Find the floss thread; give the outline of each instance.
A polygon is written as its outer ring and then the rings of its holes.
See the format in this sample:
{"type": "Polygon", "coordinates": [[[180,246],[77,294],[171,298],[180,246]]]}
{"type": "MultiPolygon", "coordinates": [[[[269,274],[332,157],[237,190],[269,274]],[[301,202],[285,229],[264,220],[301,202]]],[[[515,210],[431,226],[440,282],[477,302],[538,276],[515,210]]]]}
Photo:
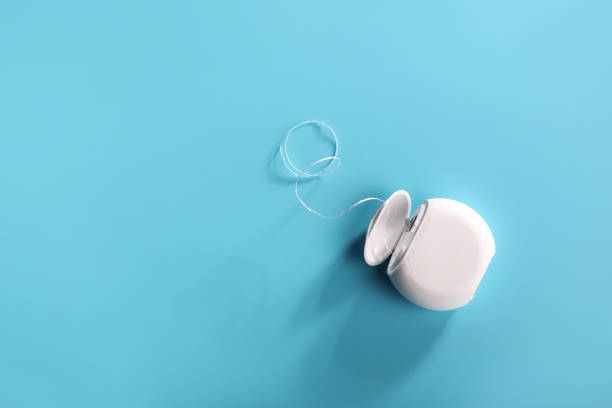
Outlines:
{"type": "Polygon", "coordinates": [[[352,204],[337,214],[331,216],[323,214],[307,205],[299,194],[298,187],[302,178],[319,178],[328,175],[337,169],[340,165],[342,161],[339,155],[339,142],[336,133],[332,127],[324,122],[316,120],[307,120],[295,124],[288,132],[284,138],[279,148],[281,157],[285,166],[296,178],[294,190],[297,199],[306,210],[324,219],[336,219],[343,216],[356,207],[368,201],[377,201],[383,203],[385,201],[377,197],[367,197],[352,204]],[[287,146],[290,136],[299,128],[311,125],[323,127],[327,129],[333,137],[334,141],[334,152],[332,156],[324,157],[313,162],[301,169],[296,166],[291,159],[287,151],[287,146]],[[317,165],[324,162],[328,162],[321,170],[312,172],[308,171],[317,165]]]}

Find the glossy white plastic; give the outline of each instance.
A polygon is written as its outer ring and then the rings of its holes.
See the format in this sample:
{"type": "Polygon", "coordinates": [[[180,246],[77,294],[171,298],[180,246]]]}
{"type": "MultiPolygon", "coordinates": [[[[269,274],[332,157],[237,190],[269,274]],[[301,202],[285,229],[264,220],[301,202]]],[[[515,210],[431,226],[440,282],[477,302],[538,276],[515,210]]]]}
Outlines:
{"type": "Polygon", "coordinates": [[[400,190],[391,195],[373,216],[368,229],[364,251],[364,258],[369,265],[377,265],[383,262],[392,254],[387,270],[388,276],[401,294],[414,303],[425,308],[435,310],[449,310],[461,307],[470,302],[495,252],[495,242],[489,227],[479,214],[466,205],[454,200],[439,198],[425,200],[410,219],[411,203],[410,196],[406,191],[400,190]]]}

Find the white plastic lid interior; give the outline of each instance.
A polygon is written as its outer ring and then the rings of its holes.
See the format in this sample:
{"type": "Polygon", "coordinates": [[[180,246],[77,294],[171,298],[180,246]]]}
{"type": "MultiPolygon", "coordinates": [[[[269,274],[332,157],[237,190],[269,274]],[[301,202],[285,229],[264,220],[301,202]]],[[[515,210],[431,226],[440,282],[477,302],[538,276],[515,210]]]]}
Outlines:
{"type": "Polygon", "coordinates": [[[405,220],[409,218],[411,207],[411,200],[409,195],[406,191],[400,190],[389,197],[376,213],[370,223],[367,234],[364,251],[364,257],[367,263],[372,266],[380,264],[391,254],[404,230],[405,226],[405,220]]]}

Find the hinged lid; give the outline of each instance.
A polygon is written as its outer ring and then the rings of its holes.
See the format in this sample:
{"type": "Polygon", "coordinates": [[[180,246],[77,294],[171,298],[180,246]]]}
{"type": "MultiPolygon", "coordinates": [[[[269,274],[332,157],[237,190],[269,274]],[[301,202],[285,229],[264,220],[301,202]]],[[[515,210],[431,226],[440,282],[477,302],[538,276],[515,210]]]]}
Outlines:
{"type": "Polygon", "coordinates": [[[372,266],[380,264],[391,254],[399,240],[406,225],[405,220],[410,218],[411,204],[410,194],[403,190],[399,190],[391,195],[379,208],[372,218],[368,228],[364,250],[364,257],[367,263],[372,266]]]}

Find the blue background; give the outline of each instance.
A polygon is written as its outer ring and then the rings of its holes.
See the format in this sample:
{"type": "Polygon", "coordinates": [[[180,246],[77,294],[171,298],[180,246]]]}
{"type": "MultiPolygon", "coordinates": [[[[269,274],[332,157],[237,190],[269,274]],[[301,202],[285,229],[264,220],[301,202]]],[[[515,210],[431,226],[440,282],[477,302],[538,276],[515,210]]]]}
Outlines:
{"type": "MultiPolygon", "coordinates": [[[[269,2],[197,1],[93,1],[3,1],[0,7],[0,403],[5,407],[197,407],[214,406],[563,407],[612,405],[612,359],[610,230],[612,109],[612,3],[604,1],[269,2]],[[276,154],[280,140],[295,122],[312,118],[327,121],[338,131],[344,163],[332,176],[304,186],[304,196],[319,210],[332,213],[367,195],[384,197],[401,188],[411,192],[415,206],[426,198],[443,196],[466,202],[484,216],[496,237],[497,253],[471,305],[450,313],[423,311],[400,298],[386,278],[384,267],[370,268],[362,260],[362,236],[377,205],[368,203],[335,222],[319,219],[297,205],[291,179],[276,154]]],[[[301,166],[331,152],[329,140],[315,129],[302,129],[291,142],[289,151],[301,166]]]]}

